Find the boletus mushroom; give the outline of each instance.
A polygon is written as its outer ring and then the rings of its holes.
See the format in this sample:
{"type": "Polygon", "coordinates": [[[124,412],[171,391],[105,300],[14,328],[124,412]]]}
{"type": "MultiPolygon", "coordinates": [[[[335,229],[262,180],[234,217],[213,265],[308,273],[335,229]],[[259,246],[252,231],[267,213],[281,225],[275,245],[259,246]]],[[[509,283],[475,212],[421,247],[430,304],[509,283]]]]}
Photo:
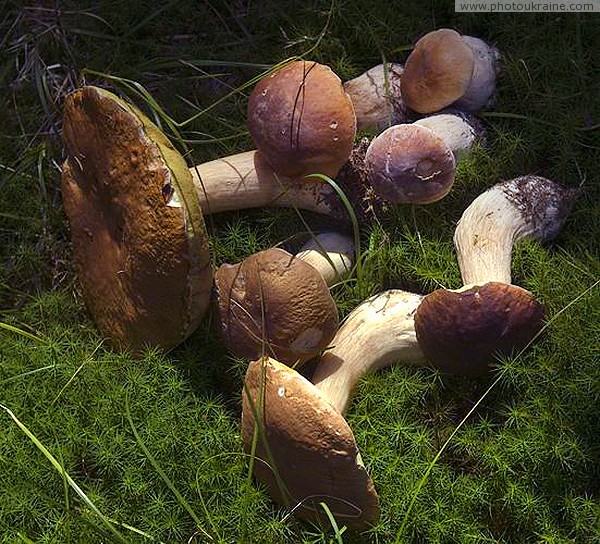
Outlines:
{"type": "Polygon", "coordinates": [[[544,309],[531,292],[511,284],[511,255],[514,244],[526,236],[543,242],[551,240],[557,235],[565,220],[578,191],[566,188],[541,176],[527,175],[497,184],[476,198],[464,212],[456,228],[454,241],[464,287],[456,290],[440,289],[428,295],[417,310],[415,321],[416,334],[421,348],[432,364],[443,372],[467,375],[483,375],[489,372],[498,356],[509,356],[524,348],[539,332],[543,325],[544,309]]]}
{"type": "Polygon", "coordinates": [[[405,104],[414,111],[424,114],[440,111],[450,105],[466,111],[475,111],[486,107],[493,97],[498,69],[499,51],[478,38],[461,35],[454,30],[443,28],[429,33],[419,39],[406,61],[401,81],[401,92],[405,104]]]}
{"type": "Polygon", "coordinates": [[[294,178],[318,173],[334,177],[348,158],[352,150],[356,133],[356,118],[350,96],[346,93],[338,76],[327,66],[311,61],[298,60],[285,65],[263,78],[255,86],[248,101],[248,129],[255,144],[267,161],[278,174],[294,178]]]}
{"type": "Polygon", "coordinates": [[[264,484],[275,501],[290,509],[299,517],[317,523],[327,521],[321,502],[326,504],[338,523],[358,531],[366,529],[378,520],[379,502],[374,486],[363,463],[352,431],[343,417],[352,391],[358,380],[366,373],[396,362],[421,366],[425,360],[416,339],[413,322],[415,311],[421,301],[422,296],[398,290],[390,290],[366,300],[347,317],[318,363],[311,383],[296,371],[272,359],[264,358],[251,363],[247,372],[243,393],[242,434],[245,450],[251,453],[253,442],[256,446],[254,472],[257,479],[264,484]]]}
{"type": "Polygon", "coordinates": [[[349,272],[352,264],[353,244],[348,237],[332,233],[314,237],[296,256],[280,248],[272,248],[253,254],[235,265],[223,264],[215,274],[215,295],[221,336],[225,345],[234,355],[252,360],[269,355],[288,365],[300,364],[316,356],[329,345],[339,325],[338,311],[328,288],[349,272]]]}

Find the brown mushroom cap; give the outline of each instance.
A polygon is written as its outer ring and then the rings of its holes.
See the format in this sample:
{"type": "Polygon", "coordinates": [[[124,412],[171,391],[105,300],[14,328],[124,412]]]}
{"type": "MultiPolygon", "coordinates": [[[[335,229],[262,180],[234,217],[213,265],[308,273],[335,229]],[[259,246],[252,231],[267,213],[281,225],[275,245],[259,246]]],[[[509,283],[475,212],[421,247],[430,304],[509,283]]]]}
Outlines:
{"type": "Polygon", "coordinates": [[[356,122],[352,101],[343,88],[341,80],[329,67],[310,61],[294,61],[259,81],[250,95],[248,106],[248,128],[254,142],[258,149],[265,157],[276,173],[293,178],[319,173],[334,177],[351,154],[356,130],[356,122]]]}
{"type": "Polygon", "coordinates": [[[93,87],[83,87],[65,99],[63,135],[68,155],[62,173],[62,193],[64,206],[70,225],[75,267],[89,311],[101,331],[115,347],[139,351],[145,346],[174,347],[196,328],[208,305],[212,286],[212,270],[205,227],[197,199],[187,197],[194,193],[187,164],[166,138],[142,113],[108,91],[93,87]],[[174,190],[186,207],[172,207],[167,202],[174,190]]]}
{"type": "Polygon", "coordinates": [[[424,35],[415,45],[405,64],[401,82],[401,92],[405,104],[413,110],[423,114],[439,111],[462,97],[469,86],[475,65],[473,50],[462,40],[460,33],[450,29],[440,29],[424,35]]]}
{"type": "Polygon", "coordinates": [[[426,296],[415,314],[415,329],[419,346],[434,366],[443,372],[462,375],[483,375],[490,371],[497,355],[510,356],[524,348],[542,328],[544,313],[543,308],[529,291],[513,285],[497,282],[489,282],[483,285],[476,285],[456,291],[439,289],[426,296]]]}
{"type": "Polygon", "coordinates": [[[306,361],[314,357],[328,345],[338,328],[339,322],[337,309],[324,279],[311,265],[281,249],[273,248],[252,255],[240,263],[233,265],[222,265],[215,274],[216,294],[221,334],[225,344],[234,355],[249,359],[255,359],[265,355],[270,355],[289,365],[306,361]]]}
{"type": "Polygon", "coordinates": [[[361,461],[353,433],[341,414],[331,406],[316,387],[294,370],[272,359],[264,358],[249,364],[243,394],[242,433],[246,451],[250,452],[256,425],[256,415],[260,422],[256,447],[255,477],[264,484],[275,501],[293,510],[295,515],[310,521],[330,525],[321,503],[325,502],[337,521],[355,530],[364,530],[379,518],[379,504],[374,486],[361,461]]]}
{"type": "Polygon", "coordinates": [[[427,127],[414,124],[399,124],[388,128],[373,140],[366,151],[365,164],[368,179],[377,195],[393,203],[413,203],[424,204],[434,202],[444,197],[450,190],[454,181],[455,161],[452,151],[443,140],[427,127]]]}

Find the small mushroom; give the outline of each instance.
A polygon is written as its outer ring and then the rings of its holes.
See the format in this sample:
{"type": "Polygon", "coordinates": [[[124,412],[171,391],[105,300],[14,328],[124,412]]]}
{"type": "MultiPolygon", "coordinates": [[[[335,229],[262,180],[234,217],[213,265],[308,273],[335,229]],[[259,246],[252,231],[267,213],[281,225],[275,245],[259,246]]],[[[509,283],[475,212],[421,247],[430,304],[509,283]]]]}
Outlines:
{"type": "Polygon", "coordinates": [[[458,290],[440,289],[428,295],[417,310],[415,325],[418,341],[427,358],[441,371],[455,374],[480,375],[489,372],[496,357],[514,354],[525,347],[542,328],[544,313],[543,308],[530,292],[511,284],[511,256],[513,245],[524,237],[529,237],[542,241],[552,240],[558,233],[578,192],[539,176],[528,175],[495,185],[475,199],[462,215],[455,232],[454,241],[464,286],[458,290]]]}
{"type": "Polygon", "coordinates": [[[357,129],[373,129],[381,131],[392,125],[407,122],[407,115],[405,106],[402,100],[400,85],[403,69],[402,65],[393,63],[383,63],[373,67],[359,76],[344,83],[344,88],[350,97],[354,106],[357,124],[357,129]]]}
{"type": "Polygon", "coordinates": [[[442,198],[451,190],[455,173],[455,159],[452,151],[440,136],[427,127],[415,124],[398,124],[390,127],[371,141],[365,156],[365,166],[367,178],[375,193],[382,198],[393,203],[406,203],[429,204],[442,198]]]}
{"type": "Polygon", "coordinates": [[[293,178],[319,173],[334,177],[348,158],[352,150],[356,131],[356,120],[351,99],[345,91],[339,78],[329,67],[315,62],[300,60],[292,62],[263,78],[255,86],[248,101],[248,128],[255,144],[276,173],[293,178]]]}
{"type": "Polygon", "coordinates": [[[406,61],[401,82],[402,97],[406,105],[414,111],[425,114],[439,111],[451,104],[460,109],[474,111],[486,107],[494,94],[499,55],[498,51],[480,39],[468,36],[462,36],[456,31],[446,28],[430,32],[417,41],[413,50],[406,61]]]}
{"type": "Polygon", "coordinates": [[[379,505],[376,491],[363,463],[353,434],[343,416],[348,406],[350,395],[357,382],[364,374],[396,362],[412,365],[422,365],[425,361],[416,339],[413,322],[415,311],[421,301],[422,296],[398,290],[389,290],[366,300],[350,314],[332,340],[332,345],[320,358],[311,383],[294,370],[271,359],[262,359],[249,364],[243,394],[242,435],[246,452],[252,451],[253,437],[257,432],[255,475],[267,488],[274,500],[290,509],[299,517],[314,522],[327,522],[322,503],[326,504],[338,523],[358,531],[366,529],[379,518],[379,505]]]}
{"type": "Polygon", "coordinates": [[[248,359],[256,359],[264,355],[270,355],[291,366],[312,359],[328,346],[338,328],[339,323],[337,309],[328,287],[349,272],[352,261],[353,245],[349,238],[331,233],[327,236],[318,236],[296,256],[276,247],[256,253],[236,265],[223,264],[215,274],[215,292],[221,336],[225,344],[234,355],[248,359]]]}

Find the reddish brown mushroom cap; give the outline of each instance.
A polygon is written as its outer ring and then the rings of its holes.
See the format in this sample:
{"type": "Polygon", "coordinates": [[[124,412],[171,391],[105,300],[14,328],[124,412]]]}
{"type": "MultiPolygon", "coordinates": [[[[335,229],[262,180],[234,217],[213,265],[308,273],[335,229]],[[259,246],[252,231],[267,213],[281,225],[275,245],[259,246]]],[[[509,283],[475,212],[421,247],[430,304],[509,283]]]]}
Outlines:
{"type": "Polygon", "coordinates": [[[62,193],[64,206],[70,225],[75,267],[87,306],[101,332],[117,347],[137,351],[146,346],[174,347],[196,328],[209,302],[212,285],[212,271],[205,228],[197,200],[186,207],[172,207],[166,202],[174,190],[187,205],[186,195],[193,193],[190,174],[184,160],[157,128],[140,112],[107,91],[93,87],[85,87],[66,97],[64,108],[64,139],[68,155],[63,168],[62,193]]]}
{"type": "Polygon", "coordinates": [[[454,291],[439,289],[426,296],[415,314],[415,329],[419,346],[434,366],[443,372],[462,375],[483,375],[490,371],[491,365],[497,361],[496,357],[513,355],[526,346],[542,328],[544,313],[543,308],[527,290],[513,285],[497,282],[490,282],[483,285],[475,285],[464,290],[454,291]]]}
{"type": "Polygon", "coordinates": [[[356,122],[352,101],[344,90],[340,78],[328,67],[314,62],[295,61],[260,80],[252,91],[248,105],[248,128],[257,148],[265,157],[276,173],[294,178],[311,174],[321,173],[332,177],[336,175],[351,153],[356,132],[356,122]]]}
{"type": "Polygon", "coordinates": [[[373,140],[366,151],[365,164],[368,179],[377,195],[393,203],[413,203],[424,204],[434,202],[444,197],[450,190],[454,181],[455,161],[452,151],[443,140],[427,127],[414,124],[399,124],[388,128],[373,140]]]}
{"type": "Polygon", "coordinates": [[[260,421],[256,451],[255,476],[264,484],[275,501],[293,510],[295,515],[312,522],[330,525],[321,503],[325,502],[339,524],[357,530],[364,530],[379,518],[378,498],[373,484],[362,463],[353,433],[341,414],[329,404],[315,386],[295,371],[272,359],[265,358],[249,364],[243,394],[242,433],[246,452],[250,451],[256,427],[256,418],[260,421]]]}
{"type": "Polygon", "coordinates": [[[273,248],[252,255],[240,263],[233,265],[222,265],[215,274],[216,293],[221,335],[228,349],[237,356],[249,359],[255,359],[263,355],[270,355],[290,365],[312,359],[329,344],[339,326],[337,308],[323,277],[311,265],[281,249],[273,248]]]}
{"type": "Polygon", "coordinates": [[[406,62],[401,82],[401,92],[405,104],[412,109],[420,113],[430,113],[438,111],[448,106],[463,96],[470,84],[475,64],[473,51],[462,39],[459,33],[450,29],[440,29],[424,35],[416,44],[406,62]]]}

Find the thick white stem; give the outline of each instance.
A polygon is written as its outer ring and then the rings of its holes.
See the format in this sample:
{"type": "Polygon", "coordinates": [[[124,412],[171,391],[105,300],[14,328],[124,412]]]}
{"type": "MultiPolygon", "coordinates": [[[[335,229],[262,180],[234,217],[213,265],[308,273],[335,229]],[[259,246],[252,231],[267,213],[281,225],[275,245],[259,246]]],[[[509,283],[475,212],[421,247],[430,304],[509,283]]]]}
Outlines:
{"type": "Polygon", "coordinates": [[[462,41],[471,48],[474,58],[474,67],[470,83],[467,89],[461,98],[453,104],[458,108],[468,111],[474,111],[488,107],[493,100],[496,87],[496,78],[498,71],[498,63],[500,56],[499,51],[494,47],[489,45],[482,40],[478,38],[470,36],[461,36],[462,41]]]}
{"type": "MultiPolygon", "coordinates": [[[[265,206],[295,207],[306,210],[329,215],[334,214],[341,206],[331,186],[317,178],[292,179],[276,175],[258,151],[248,151],[194,166],[190,170],[202,210],[206,214],[265,206]]],[[[172,204],[177,205],[176,198],[172,204]]]]}
{"type": "Polygon", "coordinates": [[[435,134],[441,138],[452,151],[457,161],[468,153],[481,136],[481,131],[471,123],[463,115],[453,114],[438,114],[425,117],[414,122],[414,124],[424,126],[432,130],[435,134]]]}
{"type": "Polygon", "coordinates": [[[349,274],[352,268],[354,259],[354,244],[351,238],[338,233],[331,232],[319,234],[309,240],[296,255],[297,257],[313,266],[321,275],[329,287],[340,281],[349,274]]]}
{"type": "Polygon", "coordinates": [[[520,177],[495,185],[477,197],[467,208],[459,221],[454,235],[454,239],[460,271],[464,284],[481,284],[491,281],[511,284],[511,255],[514,244],[525,237],[530,237],[543,241],[551,240],[557,235],[565,220],[578,191],[565,188],[554,182],[542,177],[530,175],[520,177]]]}
{"type": "Polygon", "coordinates": [[[527,234],[527,224],[523,221],[522,214],[512,204],[499,186],[494,186],[474,200],[463,214],[455,230],[454,239],[461,276],[464,284],[480,284],[491,281],[511,283],[511,256],[513,245],[518,239],[527,234]]]}
{"type": "Polygon", "coordinates": [[[399,290],[388,290],[368,299],[357,307],[347,318],[332,341],[332,347],[323,354],[314,373],[312,381],[333,406],[343,414],[347,409],[351,393],[359,379],[367,373],[398,362],[409,365],[420,365],[425,362],[425,358],[417,342],[414,327],[414,315],[423,297],[419,295],[399,290]]]}
{"type": "Polygon", "coordinates": [[[376,129],[380,131],[392,125],[405,122],[405,108],[402,102],[400,88],[400,82],[403,70],[402,65],[390,63],[377,65],[359,76],[344,83],[344,89],[350,97],[354,107],[358,129],[376,129]]]}

